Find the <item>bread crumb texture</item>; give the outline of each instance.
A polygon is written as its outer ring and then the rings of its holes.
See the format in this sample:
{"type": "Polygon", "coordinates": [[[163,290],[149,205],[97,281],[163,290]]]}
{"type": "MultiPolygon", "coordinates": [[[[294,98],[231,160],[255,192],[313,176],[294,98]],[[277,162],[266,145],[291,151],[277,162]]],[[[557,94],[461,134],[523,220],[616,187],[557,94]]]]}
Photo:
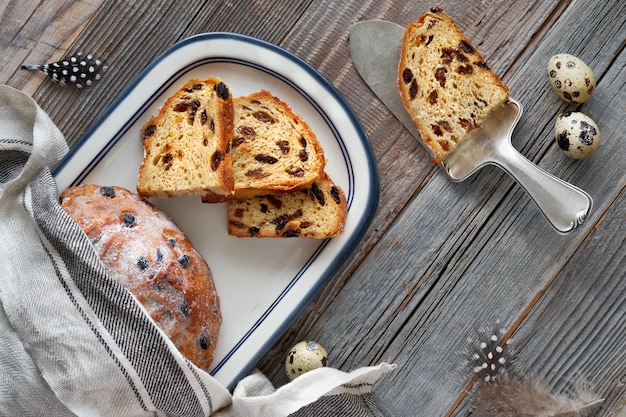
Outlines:
{"type": "Polygon", "coordinates": [[[405,27],[398,73],[398,84],[404,104],[417,127],[423,140],[431,151],[434,163],[440,163],[461,142],[467,138],[469,133],[480,126],[485,118],[508,99],[508,89],[499,78],[488,66],[483,58],[446,12],[439,8],[434,8],[405,27]]]}
{"type": "Polygon", "coordinates": [[[268,91],[262,90],[247,96],[234,98],[234,134],[231,145],[234,182],[234,194],[226,197],[208,193],[202,198],[206,202],[215,202],[252,197],[269,193],[292,191],[307,187],[322,174],[326,162],[322,148],[315,134],[308,124],[286,103],[268,91]]]}
{"type": "Polygon", "coordinates": [[[192,79],[167,99],[157,115],[149,120],[141,130],[144,148],[144,159],[140,168],[137,191],[141,195],[147,197],[173,197],[188,194],[201,194],[208,191],[221,195],[232,194],[234,187],[230,149],[230,143],[233,133],[233,99],[229,88],[220,78],[212,77],[205,79],[192,79]]]}
{"type": "Polygon", "coordinates": [[[325,238],[335,237],[343,232],[347,210],[346,200],[343,191],[333,183],[326,173],[306,188],[288,193],[274,194],[227,202],[228,230],[229,235],[241,237],[288,237],[325,238]]]}

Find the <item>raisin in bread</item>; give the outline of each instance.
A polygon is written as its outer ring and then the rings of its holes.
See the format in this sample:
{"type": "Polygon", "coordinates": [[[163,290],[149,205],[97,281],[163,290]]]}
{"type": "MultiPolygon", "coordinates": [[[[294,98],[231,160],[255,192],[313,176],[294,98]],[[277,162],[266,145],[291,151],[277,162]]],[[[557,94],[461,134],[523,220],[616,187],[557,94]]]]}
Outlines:
{"type": "Polygon", "coordinates": [[[317,179],[307,188],[287,193],[274,194],[227,202],[228,230],[229,235],[241,237],[290,237],[325,238],[334,237],[340,234],[344,228],[347,209],[345,196],[342,190],[334,184],[325,173],[317,179]]]}
{"type": "Polygon", "coordinates": [[[234,194],[230,196],[221,196],[210,193],[205,194],[203,202],[217,202],[277,192],[285,192],[305,187],[311,184],[323,171],[325,164],[324,154],[316,136],[307,123],[286,103],[269,92],[264,90],[247,96],[234,98],[234,134],[231,147],[234,181],[234,194]]]}
{"type": "Polygon", "coordinates": [[[439,163],[461,142],[466,139],[469,133],[480,126],[485,118],[508,99],[508,89],[494,72],[490,70],[484,60],[449,16],[442,9],[434,8],[404,28],[398,74],[398,82],[403,102],[418,129],[423,140],[430,149],[435,163],[439,163]]]}
{"type": "Polygon", "coordinates": [[[144,159],[139,171],[137,191],[140,195],[147,197],[171,197],[186,194],[201,194],[208,191],[222,195],[232,194],[233,186],[232,166],[230,154],[230,143],[233,133],[233,111],[232,96],[228,86],[217,77],[203,79],[192,79],[166,100],[158,114],[145,123],[141,131],[144,148],[144,159]]]}
{"type": "Polygon", "coordinates": [[[61,207],[75,220],[91,241],[100,258],[110,274],[129,290],[140,302],[156,324],[160,327],[183,355],[200,368],[208,369],[213,357],[221,324],[220,302],[208,265],[188,239],[167,216],[136,194],[120,187],[102,187],[98,185],[88,184],[67,189],[60,196],[61,207]]]}

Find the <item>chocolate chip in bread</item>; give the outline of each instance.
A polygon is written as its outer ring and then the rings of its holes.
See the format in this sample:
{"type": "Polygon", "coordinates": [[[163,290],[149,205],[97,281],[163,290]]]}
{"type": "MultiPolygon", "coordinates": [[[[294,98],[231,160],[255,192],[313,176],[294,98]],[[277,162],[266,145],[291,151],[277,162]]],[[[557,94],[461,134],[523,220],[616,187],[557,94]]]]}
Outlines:
{"type": "Polygon", "coordinates": [[[402,42],[398,74],[398,84],[403,102],[419,131],[424,142],[430,149],[435,163],[441,162],[458,144],[466,139],[471,131],[481,126],[486,117],[508,100],[508,89],[494,72],[489,68],[480,54],[446,12],[439,8],[434,8],[406,26],[402,42]]]}
{"type": "Polygon", "coordinates": [[[230,195],[234,188],[230,150],[230,141],[233,135],[233,112],[232,95],[228,86],[219,78],[211,77],[204,79],[191,79],[171,96],[167,100],[156,116],[147,121],[141,130],[144,148],[144,159],[139,171],[137,191],[140,195],[147,197],[172,197],[187,194],[201,194],[209,191],[218,195],[230,195]]]}

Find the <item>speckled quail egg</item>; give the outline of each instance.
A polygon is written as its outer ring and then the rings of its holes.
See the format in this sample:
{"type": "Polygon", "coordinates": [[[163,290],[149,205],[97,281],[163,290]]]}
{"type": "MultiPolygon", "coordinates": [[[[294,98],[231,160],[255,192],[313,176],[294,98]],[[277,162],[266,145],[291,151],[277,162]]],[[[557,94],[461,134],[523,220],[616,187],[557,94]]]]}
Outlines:
{"type": "Polygon", "coordinates": [[[600,141],[600,137],[599,130],[596,124],[590,117],[583,113],[577,112],[565,111],[556,118],[554,135],[559,147],[567,156],[576,159],[582,159],[587,157],[594,153],[598,146],[600,141]]]}
{"type": "Polygon", "coordinates": [[[596,83],[594,75],[591,69],[581,59],[569,54],[557,54],[550,58],[548,65],[548,77],[551,85],[555,92],[565,101],[569,103],[584,103],[591,97],[596,87],[596,83]]]}
{"type": "Polygon", "coordinates": [[[292,380],[301,375],[316,368],[324,367],[328,367],[329,365],[328,355],[325,349],[318,343],[314,341],[301,341],[291,348],[285,360],[285,371],[290,380],[292,380]]]}

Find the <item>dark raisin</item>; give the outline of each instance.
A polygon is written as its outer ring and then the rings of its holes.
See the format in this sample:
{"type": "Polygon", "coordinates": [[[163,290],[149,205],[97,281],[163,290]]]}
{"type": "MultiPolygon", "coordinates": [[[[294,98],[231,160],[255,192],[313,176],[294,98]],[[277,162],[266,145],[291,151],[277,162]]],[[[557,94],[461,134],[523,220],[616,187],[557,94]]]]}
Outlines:
{"type": "Polygon", "coordinates": [[[212,118],[209,126],[211,131],[214,132],[215,132],[215,122],[212,118]]]}
{"type": "Polygon", "coordinates": [[[469,75],[473,74],[473,66],[469,65],[460,65],[456,70],[457,73],[465,75],[469,75]]]}
{"type": "Polygon", "coordinates": [[[177,245],[177,241],[176,240],[172,238],[168,238],[168,243],[173,247],[175,247],[177,245]]]}
{"type": "Polygon", "coordinates": [[[459,43],[459,49],[460,49],[466,53],[470,54],[474,54],[474,49],[467,41],[463,40],[462,39],[459,43]]]}
{"type": "Polygon", "coordinates": [[[241,137],[237,137],[232,140],[232,146],[235,147],[239,146],[240,145],[245,142],[245,138],[241,137]]]}
{"type": "Polygon", "coordinates": [[[205,335],[201,335],[198,339],[198,343],[201,349],[205,350],[208,349],[210,342],[210,340],[205,335]]]}
{"type": "Polygon", "coordinates": [[[144,271],[149,268],[150,265],[148,259],[144,256],[141,256],[137,262],[137,265],[141,271],[144,271]]]}
{"type": "Polygon", "coordinates": [[[112,187],[106,186],[102,186],[104,187],[100,187],[100,190],[101,194],[110,198],[114,198],[116,195],[115,189],[112,187]]]}
{"type": "Polygon", "coordinates": [[[248,231],[248,232],[251,237],[255,237],[258,236],[259,232],[260,231],[258,227],[250,227],[248,231]]]}
{"type": "Polygon", "coordinates": [[[290,145],[289,141],[285,140],[281,140],[277,142],[277,145],[282,153],[283,154],[288,154],[290,151],[290,145]]]}
{"type": "Polygon", "coordinates": [[[451,133],[452,132],[452,128],[448,122],[444,120],[440,121],[439,120],[438,124],[443,127],[446,131],[451,133]]]}
{"type": "Polygon", "coordinates": [[[123,222],[125,226],[130,227],[134,225],[135,223],[135,216],[131,213],[123,213],[123,222]]]}
{"type": "Polygon", "coordinates": [[[262,122],[271,124],[275,123],[275,120],[267,113],[262,111],[258,111],[253,113],[253,116],[257,119],[262,122]]]}
{"type": "Polygon", "coordinates": [[[471,130],[473,127],[473,123],[467,119],[461,118],[460,117],[459,122],[463,128],[467,130],[471,130]]]}
{"type": "Polygon", "coordinates": [[[413,74],[410,68],[405,68],[402,73],[403,81],[406,83],[404,84],[409,84],[413,79],[413,74]]]}
{"type": "Polygon", "coordinates": [[[186,302],[184,301],[183,301],[180,306],[180,310],[184,317],[185,315],[185,317],[189,316],[189,312],[190,312],[189,308],[186,302]]]}
{"type": "Polygon", "coordinates": [[[201,83],[193,83],[192,85],[185,89],[185,91],[190,93],[194,91],[200,90],[205,86],[201,83]]]}
{"type": "Polygon", "coordinates": [[[308,221],[303,221],[301,222],[300,223],[300,227],[301,229],[305,229],[311,226],[312,224],[312,222],[308,221]]]}
{"type": "Polygon", "coordinates": [[[281,208],[283,204],[282,200],[273,195],[269,195],[265,197],[267,198],[267,199],[275,208],[279,209],[281,208]]]}
{"type": "Polygon", "coordinates": [[[428,99],[430,104],[433,105],[434,105],[437,103],[438,99],[438,94],[437,90],[432,90],[430,94],[428,99]]]}
{"type": "Polygon", "coordinates": [[[267,212],[269,209],[268,205],[264,203],[260,203],[260,211],[263,213],[267,213],[267,212]]]}
{"type": "Polygon", "coordinates": [[[283,235],[283,237],[289,238],[292,237],[297,237],[300,235],[299,231],[295,230],[288,229],[283,235]]]}
{"type": "Polygon", "coordinates": [[[238,130],[242,135],[247,136],[255,136],[256,134],[254,128],[247,126],[243,126],[239,128],[238,129],[238,130]]]}
{"type": "Polygon", "coordinates": [[[146,127],[143,132],[143,138],[144,140],[148,138],[153,135],[156,130],[156,125],[151,124],[146,127]]]}
{"type": "Polygon", "coordinates": [[[410,85],[409,90],[409,94],[411,99],[414,99],[416,96],[418,92],[418,87],[417,82],[414,78],[410,85]]]}
{"type": "Polygon", "coordinates": [[[208,146],[208,142],[209,143],[207,138],[204,138],[203,141],[203,146],[208,146]]]}
{"type": "Polygon", "coordinates": [[[181,267],[183,268],[187,268],[190,262],[190,259],[188,255],[186,253],[178,258],[178,262],[181,267]]]}
{"type": "Polygon", "coordinates": [[[183,112],[187,111],[189,104],[188,102],[178,102],[174,107],[174,111],[179,112],[183,112]]]}
{"type": "Polygon", "coordinates": [[[162,159],[163,163],[168,163],[172,162],[173,158],[173,155],[169,152],[162,156],[162,159]]]}
{"type": "Polygon", "coordinates": [[[307,141],[305,137],[303,136],[301,136],[300,139],[300,143],[303,148],[306,148],[307,146],[307,141]]]}
{"type": "Polygon", "coordinates": [[[431,43],[433,39],[433,35],[430,35],[427,40],[425,44],[427,46],[431,43]]]}
{"type": "Polygon", "coordinates": [[[483,61],[475,63],[476,66],[485,70],[489,70],[489,66],[483,61]]]}
{"type": "Polygon", "coordinates": [[[234,216],[238,218],[242,218],[244,214],[244,213],[243,209],[239,208],[237,208],[234,213],[234,216]]]}
{"type": "Polygon", "coordinates": [[[204,125],[207,123],[208,119],[208,115],[206,111],[207,110],[203,110],[203,112],[201,114],[201,124],[204,125]]]}
{"type": "Polygon", "coordinates": [[[262,169],[256,169],[248,171],[244,174],[248,177],[258,179],[265,178],[271,175],[271,173],[264,172],[262,169]]]}
{"type": "Polygon", "coordinates": [[[288,215],[284,214],[272,220],[271,223],[275,225],[276,227],[276,231],[278,232],[285,227],[289,219],[288,215]]]}
{"type": "Polygon", "coordinates": [[[341,202],[340,193],[338,187],[333,185],[331,188],[330,193],[331,196],[334,201],[338,204],[342,203],[341,202]]]}
{"type": "Polygon", "coordinates": [[[569,101],[573,100],[572,99],[572,95],[568,92],[564,91],[563,94],[564,97],[569,101]]]}
{"type": "Polygon", "coordinates": [[[441,87],[445,87],[447,69],[442,67],[440,67],[436,69],[435,74],[435,78],[439,83],[441,87]]]}
{"type": "Polygon", "coordinates": [[[299,153],[299,157],[300,161],[304,162],[308,161],[309,156],[308,153],[306,149],[301,149],[299,153]]]}
{"type": "Polygon", "coordinates": [[[444,48],[443,47],[441,56],[442,60],[442,63],[448,65],[452,62],[453,58],[453,49],[451,48],[444,48]]]}
{"type": "Polygon", "coordinates": [[[289,175],[300,178],[305,176],[305,172],[302,168],[298,167],[295,167],[291,166],[285,170],[289,175]]]}
{"type": "Polygon", "coordinates": [[[224,154],[222,151],[218,150],[219,151],[215,151],[211,157],[211,170],[216,171],[219,167],[221,163],[224,158],[224,154]]]}
{"type": "Polygon", "coordinates": [[[436,124],[432,124],[431,127],[436,136],[442,136],[443,134],[443,132],[440,126],[436,124]]]}
{"type": "Polygon", "coordinates": [[[311,190],[313,194],[319,203],[320,205],[324,206],[325,204],[325,197],[323,191],[316,185],[318,184],[313,183],[311,187],[311,190]]]}
{"type": "Polygon", "coordinates": [[[260,154],[255,156],[255,160],[262,163],[272,164],[276,164],[274,163],[278,162],[278,159],[272,156],[264,154],[260,154]]]}
{"type": "Polygon", "coordinates": [[[228,87],[225,83],[221,82],[217,83],[214,88],[217,93],[218,97],[219,97],[224,100],[227,100],[229,97],[229,91],[228,87]]]}

